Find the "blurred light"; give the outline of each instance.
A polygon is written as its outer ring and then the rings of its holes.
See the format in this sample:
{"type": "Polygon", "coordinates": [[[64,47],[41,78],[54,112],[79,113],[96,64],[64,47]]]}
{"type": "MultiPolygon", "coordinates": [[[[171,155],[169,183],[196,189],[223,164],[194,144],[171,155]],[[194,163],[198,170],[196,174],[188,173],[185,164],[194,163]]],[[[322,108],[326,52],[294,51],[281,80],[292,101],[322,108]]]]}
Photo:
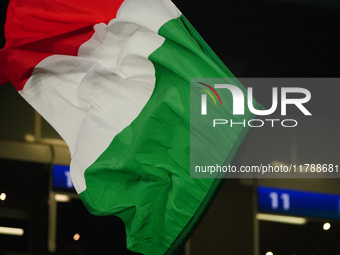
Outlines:
{"type": "Polygon", "coordinates": [[[68,202],[70,201],[70,197],[68,195],[62,194],[55,194],[55,200],[58,202],[68,202]]]}
{"type": "Polygon", "coordinates": [[[283,167],[290,166],[288,164],[280,161],[275,160],[271,162],[271,165],[276,166],[280,166],[278,167],[283,166],[283,167]]]}
{"type": "Polygon", "coordinates": [[[306,218],[299,217],[285,216],[278,215],[266,214],[259,213],[256,215],[256,219],[266,221],[270,221],[282,223],[292,224],[301,225],[306,224],[307,221],[306,218]]]}
{"type": "Polygon", "coordinates": [[[24,138],[26,142],[31,143],[36,142],[36,140],[37,140],[35,136],[31,134],[25,134],[25,137],[24,138]]]}
{"type": "Polygon", "coordinates": [[[268,255],[273,255],[273,252],[269,251],[265,254],[268,255]]]}
{"type": "Polygon", "coordinates": [[[325,230],[329,230],[331,228],[331,224],[329,223],[325,223],[323,226],[324,231],[325,230]]]}
{"type": "Polygon", "coordinates": [[[74,234],[73,238],[76,242],[77,241],[80,239],[80,236],[77,232],[76,234],[74,234]]]}
{"type": "Polygon", "coordinates": [[[0,225],[0,234],[9,235],[23,236],[24,232],[24,230],[20,228],[5,227],[1,227],[0,225]]]}
{"type": "Polygon", "coordinates": [[[6,198],[6,194],[5,193],[1,193],[0,196],[0,200],[4,201],[6,198]]]}

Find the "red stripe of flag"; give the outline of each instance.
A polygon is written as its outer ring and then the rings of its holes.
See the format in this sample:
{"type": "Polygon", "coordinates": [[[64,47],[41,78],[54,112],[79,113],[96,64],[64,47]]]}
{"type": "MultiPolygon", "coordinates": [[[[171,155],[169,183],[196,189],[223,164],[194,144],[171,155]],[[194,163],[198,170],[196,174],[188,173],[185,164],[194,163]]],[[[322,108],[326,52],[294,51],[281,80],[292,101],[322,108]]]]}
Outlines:
{"type": "Polygon", "coordinates": [[[79,48],[82,44],[90,39],[94,32],[93,25],[102,22],[107,23],[116,16],[117,11],[124,0],[106,1],[102,0],[50,1],[37,0],[33,1],[21,0],[11,0],[8,7],[7,16],[7,21],[5,25],[5,33],[6,43],[4,48],[0,52],[0,85],[10,80],[17,90],[21,90],[31,75],[36,65],[44,59],[54,54],[70,55],[77,56],[79,48]]]}

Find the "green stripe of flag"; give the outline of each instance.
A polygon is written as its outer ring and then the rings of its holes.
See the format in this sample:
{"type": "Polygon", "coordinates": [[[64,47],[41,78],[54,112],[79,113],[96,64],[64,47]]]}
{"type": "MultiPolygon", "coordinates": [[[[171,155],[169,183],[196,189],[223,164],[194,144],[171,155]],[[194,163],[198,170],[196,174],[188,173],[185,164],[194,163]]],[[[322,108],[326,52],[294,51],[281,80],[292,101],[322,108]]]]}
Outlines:
{"type": "MultiPolygon", "coordinates": [[[[159,34],[165,38],[164,44],[149,56],[155,68],[156,74],[156,83],[154,91],[150,99],[140,114],[133,122],[114,138],[107,150],[85,171],[86,189],[80,196],[91,213],[99,215],[108,215],[113,214],[121,217],[126,226],[128,248],[146,255],[153,254],[170,254],[188,237],[214,195],[220,183],[220,179],[190,179],[190,78],[211,77],[217,78],[234,77],[183,16],[165,23],[160,29],[159,34]]],[[[236,137],[228,160],[231,161],[236,149],[242,141],[245,131],[237,129],[234,135],[236,137]]]]}

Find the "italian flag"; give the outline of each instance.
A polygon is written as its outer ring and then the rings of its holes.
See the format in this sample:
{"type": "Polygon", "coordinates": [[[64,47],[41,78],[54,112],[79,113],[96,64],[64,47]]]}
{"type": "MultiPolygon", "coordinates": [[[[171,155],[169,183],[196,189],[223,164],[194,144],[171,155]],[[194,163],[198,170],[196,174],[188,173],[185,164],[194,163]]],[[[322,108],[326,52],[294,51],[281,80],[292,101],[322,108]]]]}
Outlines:
{"type": "MultiPolygon", "coordinates": [[[[128,249],[146,255],[171,254],[185,242],[206,210],[220,183],[220,179],[210,178],[201,179],[190,178],[190,79],[204,77],[234,78],[231,73],[211,50],[177,8],[168,0],[92,0],[70,1],[56,0],[44,1],[10,0],[5,30],[6,44],[0,52],[0,83],[11,81],[21,96],[31,104],[56,130],[67,143],[71,154],[71,175],[76,190],[89,211],[96,215],[116,215],[124,221],[126,228],[128,249]]],[[[225,137],[221,137],[226,147],[224,155],[230,161],[244,135],[243,128],[229,129],[225,137]]]]}

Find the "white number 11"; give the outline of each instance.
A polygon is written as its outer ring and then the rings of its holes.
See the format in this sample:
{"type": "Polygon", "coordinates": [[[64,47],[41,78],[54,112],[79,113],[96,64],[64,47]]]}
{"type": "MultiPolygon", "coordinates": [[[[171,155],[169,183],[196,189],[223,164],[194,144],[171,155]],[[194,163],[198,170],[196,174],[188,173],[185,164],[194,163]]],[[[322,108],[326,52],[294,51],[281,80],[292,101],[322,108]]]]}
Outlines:
{"type": "MultiPolygon", "coordinates": [[[[271,200],[271,205],[272,209],[277,209],[279,206],[279,194],[276,192],[271,192],[270,191],[269,196],[271,200]]],[[[285,193],[282,193],[280,197],[282,201],[283,205],[283,209],[285,210],[289,210],[290,208],[290,198],[289,194],[285,193]]]]}

